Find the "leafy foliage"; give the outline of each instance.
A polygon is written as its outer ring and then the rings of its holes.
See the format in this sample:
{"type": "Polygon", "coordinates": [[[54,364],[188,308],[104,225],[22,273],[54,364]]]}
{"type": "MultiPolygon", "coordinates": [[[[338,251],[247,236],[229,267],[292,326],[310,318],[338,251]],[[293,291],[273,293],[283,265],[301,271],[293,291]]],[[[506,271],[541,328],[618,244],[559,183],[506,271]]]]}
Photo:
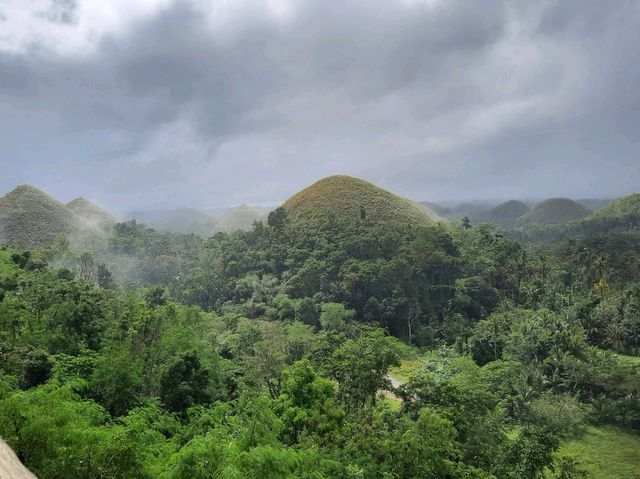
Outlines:
{"type": "MultiPolygon", "coordinates": [[[[527,244],[508,239],[489,225],[388,221],[373,204],[386,195],[375,191],[370,203],[354,202],[352,196],[372,187],[339,177],[319,186],[352,203],[348,220],[336,215],[304,221],[306,201],[315,201],[313,191],[303,192],[300,209],[285,205],[248,231],[218,234],[204,242],[195,236],[160,233],[133,222],[116,224],[107,242],[93,250],[75,250],[68,238],[59,235],[49,247],[34,250],[0,247],[0,432],[27,465],[41,478],[215,478],[498,478],[581,477],[581,459],[558,452],[565,441],[589,440],[590,425],[614,424],[629,431],[640,428],[640,287],[637,282],[640,236],[633,230],[544,244],[527,244]],[[412,366],[399,381],[389,373],[409,357],[412,366]]],[[[386,213],[401,217],[416,206],[388,197],[386,213]]]]}

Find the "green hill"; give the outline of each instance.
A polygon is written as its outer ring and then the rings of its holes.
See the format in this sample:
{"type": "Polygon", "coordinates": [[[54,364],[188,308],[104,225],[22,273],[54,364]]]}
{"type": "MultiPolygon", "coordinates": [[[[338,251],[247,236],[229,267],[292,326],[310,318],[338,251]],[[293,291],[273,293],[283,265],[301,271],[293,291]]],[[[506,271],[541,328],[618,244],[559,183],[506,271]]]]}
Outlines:
{"type": "Polygon", "coordinates": [[[522,225],[531,224],[563,224],[589,215],[589,210],[575,201],[565,198],[552,198],[537,204],[529,211],[518,220],[518,224],[522,225]]]}
{"type": "Polygon", "coordinates": [[[475,218],[475,222],[484,222],[499,225],[506,225],[515,223],[522,216],[529,212],[529,207],[521,201],[515,200],[509,200],[479,215],[475,218]]]}
{"type": "Polygon", "coordinates": [[[79,197],[66,204],[66,206],[86,222],[90,225],[95,226],[106,231],[110,230],[113,225],[119,222],[117,218],[109,212],[93,203],[85,198],[79,197]]]}
{"type": "Polygon", "coordinates": [[[291,218],[295,220],[316,221],[323,222],[331,218],[350,220],[360,220],[363,215],[368,221],[397,224],[406,224],[428,225],[438,221],[439,217],[425,206],[398,196],[361,179],[340,175],[327,177],[300,191],[285,202],[283,206],[291,218]]]}
{"type": "Polygon", "coordinates": [[[0,199],[0,243],[16,244],[30,247],[49,244],[60,234],[65,234],[73,241],[77,243],[101,236],[99,230],[87,223],[71,209],[35,187],[28,185],[20,185],[0,199]]]}
{"type": "Polygon", "coordinates": [[[228,212],[216,223],[215,227],[216,231],[221,231],[228,232],[236,230],[246,230],[251,228],[254,222],[265,220],[267,216],[266,212],[242,203],[240,206],[233,208],[228,212]]]}
{"type": "Polygon", "coordinates": [[[613,201],[595,211],[583,221],[600,220],[614,220],[625,223],[631,223],[638,224],[640,217],[640,193],[636,193],[613,201]]]}
{"type": "Polygon", "coordinates": [[[578,229],[582,231],[594,234],[605,233],[615,229],[626,228],[640,227],[640,192],[615,200],[600,208],[589,215],[581,219],[577,224],[578,229]]]}

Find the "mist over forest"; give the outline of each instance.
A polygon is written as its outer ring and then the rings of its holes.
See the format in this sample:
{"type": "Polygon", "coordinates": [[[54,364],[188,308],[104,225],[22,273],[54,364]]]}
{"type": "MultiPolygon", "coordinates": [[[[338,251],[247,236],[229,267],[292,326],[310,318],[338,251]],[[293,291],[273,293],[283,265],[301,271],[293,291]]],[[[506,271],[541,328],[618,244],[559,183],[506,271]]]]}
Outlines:
{"type": "Polygon", "coordinates": [[[386,0],[382,1],[256,0],[5,0],[0,3],[0,268],[0,477],[58,479],[637,479],[640,468],[640,115],[640,2],[386,0]]]}

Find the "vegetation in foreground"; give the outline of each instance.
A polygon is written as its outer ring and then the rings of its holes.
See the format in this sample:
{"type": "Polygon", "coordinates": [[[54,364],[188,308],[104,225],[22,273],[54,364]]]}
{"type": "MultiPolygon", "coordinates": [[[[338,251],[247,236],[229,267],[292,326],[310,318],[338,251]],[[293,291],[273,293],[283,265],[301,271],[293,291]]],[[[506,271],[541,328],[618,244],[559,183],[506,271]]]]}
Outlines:
{"type": "Polygon", "coordinates": [[[581,478],[582,462],[573,437],[588,441],[594,431],[637,431],[640,427],[640,286],[637,281],[639,233],[634,230],[612,231],[606,236],[541,245],[525,245],[504,238],[487,225],[403,225],[332,218],[320,225],[292,221],[282,208],[250,231],[216,235],[206,242],[159,234],[134,223],[116,224],[104,251],[76,251],[61,237],[50,247],[28,251],[5,246],[0,252],[0,433],[40,478],[282,478],[581,478]],[[112,274],[113,262],[123,257],[146,264],[180,264],[179,275],[143,269],[139,285],[124,283],[112,274]],[[387,374],[399,374],[406,383],[394,389],[387,374]],[[393,390],[402,403],[383,398],[383,390],[393,390]]]}
{"type": "Polygon", "coordinates": [[[586,477],[593,479],[636,479],[640,470],[640,437],[637,433],[633,433],[613,427],[589,427],[580,437],[570,440],[561,446],[560,453],[574,458],[586,477]]]}

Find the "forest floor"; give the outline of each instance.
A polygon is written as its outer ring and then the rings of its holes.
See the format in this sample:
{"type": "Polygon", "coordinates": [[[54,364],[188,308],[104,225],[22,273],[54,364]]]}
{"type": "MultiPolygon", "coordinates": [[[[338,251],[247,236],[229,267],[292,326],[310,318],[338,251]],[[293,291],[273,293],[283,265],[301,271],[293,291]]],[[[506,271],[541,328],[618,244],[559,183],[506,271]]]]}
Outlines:
{"type": "Polygon", "coordinates": [[[0,479],[36,479],[36,476],[31,473],[20,461],[17,457],[15,453],[4,441],[0,440],[0,479]]]}

